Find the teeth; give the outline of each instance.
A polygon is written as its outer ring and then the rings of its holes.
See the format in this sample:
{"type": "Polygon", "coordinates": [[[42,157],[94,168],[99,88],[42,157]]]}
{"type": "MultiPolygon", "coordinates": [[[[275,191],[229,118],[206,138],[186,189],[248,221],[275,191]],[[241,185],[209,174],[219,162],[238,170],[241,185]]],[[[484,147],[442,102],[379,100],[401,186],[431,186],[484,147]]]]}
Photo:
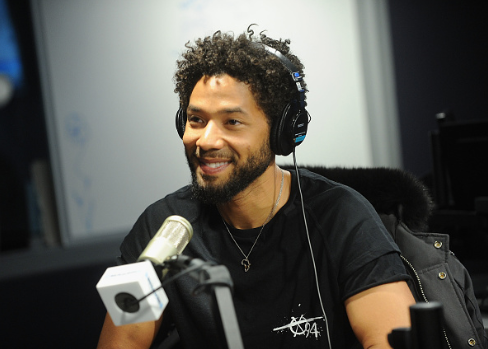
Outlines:
{"type": "Polygon", "coordinates": [[[228,162],[219,162],[217,163],[206,163],[206,165],[212,168],[217,168],[226,164],[228,162]]]}

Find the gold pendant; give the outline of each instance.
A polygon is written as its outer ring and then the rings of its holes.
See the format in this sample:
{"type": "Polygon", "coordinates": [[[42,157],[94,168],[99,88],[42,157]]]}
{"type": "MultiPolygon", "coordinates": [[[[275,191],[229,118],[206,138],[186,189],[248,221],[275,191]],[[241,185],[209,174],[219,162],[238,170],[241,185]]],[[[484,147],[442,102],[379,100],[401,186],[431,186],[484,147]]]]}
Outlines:
{"type": "Polygon", "coordinates": [[[250,268],[251,264],[249,260],[246,258],[245,258],[241,261],[241,265],[245,266],[244,267],[245,272],[248,272],[250,268]]]}

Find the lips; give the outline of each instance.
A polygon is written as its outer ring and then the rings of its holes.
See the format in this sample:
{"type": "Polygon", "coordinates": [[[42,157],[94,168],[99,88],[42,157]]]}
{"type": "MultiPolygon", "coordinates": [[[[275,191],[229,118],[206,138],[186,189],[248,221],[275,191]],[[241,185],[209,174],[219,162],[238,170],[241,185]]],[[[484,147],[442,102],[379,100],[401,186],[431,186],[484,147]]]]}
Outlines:
{"type": "Polygon", "coordinates": [[[203,173],[208,175],[215,174],[216,174],[224,170],[229,166],[231,162],[229,161],[224,161],[218,160],[220,161],[214,160],[216,161],[206,160],[200,159],[199,164],[200,162],[200,167],[203,173]]]}

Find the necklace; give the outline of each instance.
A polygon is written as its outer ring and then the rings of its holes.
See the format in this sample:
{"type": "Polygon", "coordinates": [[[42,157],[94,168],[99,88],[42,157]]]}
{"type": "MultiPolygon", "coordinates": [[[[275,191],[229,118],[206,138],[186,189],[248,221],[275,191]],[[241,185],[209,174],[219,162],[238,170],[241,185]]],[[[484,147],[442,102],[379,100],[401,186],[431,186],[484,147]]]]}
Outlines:
{"type": "Polygon", "coordinates": [[[266,224],[268,223],[272,216],[274,211],[278,205],[281,197],[284,181],[284,175],[283,170],[279,169],[281,170],[281,182],[279,194],[277,199],[269,214],[261,228],[259,233],[254,242],[248,254],[246,255],[233,236],[228,227],[224,219],[221,217],[224,225],[227,231],[234,242],[244,257],[241,261],[241,263],[244,267],[244,271],[247,272],[249,271],[251,264],[249,260],[249,257],[253,250],[266,224]]]}

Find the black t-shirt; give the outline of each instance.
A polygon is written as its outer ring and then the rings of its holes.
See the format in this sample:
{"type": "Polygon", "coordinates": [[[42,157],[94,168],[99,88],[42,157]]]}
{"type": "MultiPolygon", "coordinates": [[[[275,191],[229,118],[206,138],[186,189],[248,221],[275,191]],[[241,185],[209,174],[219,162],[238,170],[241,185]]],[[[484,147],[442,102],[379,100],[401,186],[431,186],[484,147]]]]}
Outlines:
{"type": "MultiPolygon", "coordinates": [[[[241,264],[243,256],[229,235],[215,206],[204,205],[192,198],[191,187],[185,187],[148,207],[138,220],[121,246],[122,260],[129,263],[134,262],[165,219],[171,215],[180,215],[189,220],[194,230],[194,236],[183,252],[184,255],[224,265],[228,268],[234,283],[233,300],[245,348],[328,348],[328,335],[334,349],[361,348],[348,322],[344,301],[352,295],[375,286],[408,278],[399,256],[399,250],[369,202],[354,190],[307,171],[300,169],[300,181],[303,194],[305,215],[310,237],[310,244],[307,237],[295,172],[292,170],[292,188],[289,200],[265,227],[249,258],[251,266],[247,274],[241,264]],[[318,272],[318,282],[326,319],[323,314],[318,294],[313,264],[318,272]],[[310,245],[313,250],[313,261],[311,256],[310,245]]],[[[218,347],[215,339],[219,327],[212,315],[212,298],[207,294],[193,295],[197,281],[189,277],[184,277],[164,287],[170,301],[163,318],[175,323],[185,348],[218,347]]],[[[229,227],[239,246],[247,254],[261,228],[243,231],[229,227]]]]}

